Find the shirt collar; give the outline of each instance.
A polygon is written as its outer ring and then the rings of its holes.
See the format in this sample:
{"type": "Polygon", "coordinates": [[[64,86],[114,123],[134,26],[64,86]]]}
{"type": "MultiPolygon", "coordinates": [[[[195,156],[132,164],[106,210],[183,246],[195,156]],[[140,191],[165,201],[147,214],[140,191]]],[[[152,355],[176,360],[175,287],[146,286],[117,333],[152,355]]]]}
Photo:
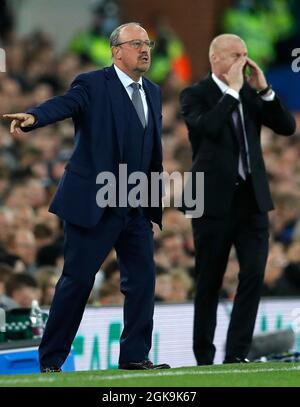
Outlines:
{"type": "MultiPolygon", "coordinates": [[[[127,88],[134,82],[132,78],[131,78],[123,71],[114,64],[114,67],[117,75],[119,79],[125,88],[125,89],[127,88]]],[[[142,89],[143,87],[142,76],[137,83],[139,83],[141,87],[142,89]]]]}
{"type": "Polygon", "coordinates": [[[223,92],[221,93],[225,93],[229,88],[229,87],[226,83],[222,81],[213,73],[212,74],[212,78],[217,85],[220,89],[223,92]]]}

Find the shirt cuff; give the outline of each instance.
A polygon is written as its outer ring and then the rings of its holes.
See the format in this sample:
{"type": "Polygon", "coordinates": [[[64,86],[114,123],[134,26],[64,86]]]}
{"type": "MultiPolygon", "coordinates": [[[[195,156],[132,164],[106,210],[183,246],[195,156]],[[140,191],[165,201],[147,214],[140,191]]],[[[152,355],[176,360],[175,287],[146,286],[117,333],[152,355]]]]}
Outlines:
{"type": "Polygon", "coordinates": [[[230,95],[236,99],[239,100],[239,93],[235,90],[231,88],[228,88],[226,92],[225,93],[225,94],[229,94],[230,95]]]}
{"type": "Polygon", "coordinates": [[[268,95],[261,96],[261,98],[265,101],[273,101],[275,97],[275,93],[272,89],[272,92],[268,95]]]}

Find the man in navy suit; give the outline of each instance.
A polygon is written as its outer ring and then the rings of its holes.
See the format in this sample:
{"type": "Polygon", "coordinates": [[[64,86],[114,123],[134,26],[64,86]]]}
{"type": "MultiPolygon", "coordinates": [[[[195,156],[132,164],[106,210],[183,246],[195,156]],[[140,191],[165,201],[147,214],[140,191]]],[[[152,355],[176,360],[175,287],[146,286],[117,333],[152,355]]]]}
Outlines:
{"type": "MultiPolygon", "coordinates": [[[[4,115],[11,121],[11,133],[21,130],[29,131],[69,117],[73,119],[75,130],[75,143],[73,152],[49,210],[64,220],[65,242],[65,260],[62,275],[57,285],[48,320],[39,349],[41,372],[59,371],[69,352],[80,323],[97,272],[112,247],[116,249],[121,271],[121,290],[125,297],[124,308],[124,327],[120,341],[119,368],[144,370],[170,368],[167,364],[155,365],[148,359],[151,343],[153,324],[155,269],[153,258],[153,242],[152,221],[161,226],[162,210],[161,206],[149,208],[127,206],[99,205],[96,198],[99,187],[96,182],[98,175],[108,171],[115,176],[118,184],[119,164],[126,164],[128,175],[139,170],[148,175],[153,172],[162,172],[161,125],[161,99],[159,87],[141,76],[149,69],[151,59],[150,50],[154,45],[147,33],[138,23],[127,23],[115,29],[110,38],[113,63],[111,67],[79,75],[73,82],[69,90],[62,96],[55,97],[23,113],[4,115]]],[[[111,184],[112,192],[116,189],[116,185],[111,184]]]]}

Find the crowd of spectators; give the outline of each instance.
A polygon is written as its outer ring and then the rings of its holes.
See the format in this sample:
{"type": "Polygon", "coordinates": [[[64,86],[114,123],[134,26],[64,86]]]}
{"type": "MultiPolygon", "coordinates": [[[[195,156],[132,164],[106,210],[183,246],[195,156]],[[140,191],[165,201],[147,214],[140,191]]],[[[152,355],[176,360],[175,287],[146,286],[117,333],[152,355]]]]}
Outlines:
{"type": "MultiPolygon", "coordinates": [[[[6,308],[30,307],[32,300],[37,299],[43,307],[51,304],[55,286],[63,267],[63,224],[57,217],[48,212],[48,206],[72,152],[73,140],[73,126],[70,119],[29,133],[24,133],[13,137],[9,132],[9,124],[1,119],[0,126],[0,305],[6,308]]],[[[263,295],[272,296],[300,295],[300,160],[300,134],[289,138],[279,137],[266,128],[262,135],[266,165],[277,210],[270,213],[270,253],[267,266],[263,295]]],[[[7,73],[0,73],[0,114],[24,111],[28,108],[65,91],[78,73],[100,68],[71,50],[57,56],[54,44],[44,32],[36,32],[25,38],[19,38],[12,32],[5,45],[7,73]]],[[[194,282],[194,252],[192,231],[190,221],[175,208],[166,206],[163,217],[163,232],[154,225],[155,247],[155,259],[157,267],[156,300],[160,302],[184,302],[193,298],[194,282]]],[[[163,134],[164,168],[168,173],[189,171],[191,164],[191,153],[186,126],[181,116],[178,96],[185,83],[170,71],[161,83],[163,98],[163,134]]],[[[97,305],[122,304],[123,297],[119,290],[120,272],[114,251],[112,251],[97,274],[94,287],[88,304],[97,305]]],[[[235,252],[232,250],[221,293],[222,298],[233,299],[238,282],[238,265],[235,252]]],[[[170,189],[166,190],[171,202],[180,191],[170,189]]]]}

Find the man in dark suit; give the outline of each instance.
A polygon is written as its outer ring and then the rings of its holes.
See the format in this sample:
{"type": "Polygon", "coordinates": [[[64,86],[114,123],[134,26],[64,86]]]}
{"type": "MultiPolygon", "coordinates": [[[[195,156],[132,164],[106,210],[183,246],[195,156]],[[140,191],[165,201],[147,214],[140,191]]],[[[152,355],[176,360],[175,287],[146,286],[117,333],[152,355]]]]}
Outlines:
{"type": "Polygon", "coordinates": [[[128,175],[137,171],[147,174],[162,171],[161,124],[161,99],[159,87],[142,76],[150,66],[150,50],[154,44],[149,40],[147,32],[137,23],[128,23],[117,28],[111,35],[110,41],[112,50],[113,66],[104,69],[82,74],[75,79],[65,95],[55,97],[24,113],[4,115],[11,120],[11,132],[20,130],[29,131],[72,116],[75,128],[75,144],[74,149],[49,210],[64,220],[65,236],[65,260],[62,275],[57,285],[48,320],[39,350],[41,368],[43,372],[59,371],[69,352],[80,323],[97,272],[110,250],[115,247],[120,264],[121,276],[121,290],[125,297],[124,310],[124,327],[120,341],[119,368],[144,370],[170,368],[167,364],[155,365],[148,359],[151,343],[153,322],[155,272],[153,257],[153,236],[151,220],[161,226],[162,206],[154,208],[133,207],[128,204],[124,207],[104,204],[96,198],[100,187],[95,183],[100,175],[109,172],[117,178],[117,185],[109,184],[112,196],[118,189],[119,164],[127,165],[128,175]]]}
{"type": "Polygon", "coordinates": [[[267,82],[261,69],[248,57],[245,43],[236,35],[224,34],[217,37],[212,41],[209,52],[212,73],[205,79],[196,84],[185,89],[181,95],[181,107],[188,129],[193,152],[193,162],[192,173],[204,172],[204,212],[202,217],[192,219],[196,258],[196,273],[197,285],[195,301],[193,348],[198,365],[212,364],[215,353],[213,342],[219,293],[232,244],[235,248],[240,267],[239,276],[239,283],[232,310],[227,337],[224,363],[246,362],[252,338],[268,252],[268,211],[273,209],[261,147],[260,134],[262,125],[267,126],[277,133],[283,135],[292,135],[295,130],[295,122],[292,116],[283,106],[267,82]]]}

